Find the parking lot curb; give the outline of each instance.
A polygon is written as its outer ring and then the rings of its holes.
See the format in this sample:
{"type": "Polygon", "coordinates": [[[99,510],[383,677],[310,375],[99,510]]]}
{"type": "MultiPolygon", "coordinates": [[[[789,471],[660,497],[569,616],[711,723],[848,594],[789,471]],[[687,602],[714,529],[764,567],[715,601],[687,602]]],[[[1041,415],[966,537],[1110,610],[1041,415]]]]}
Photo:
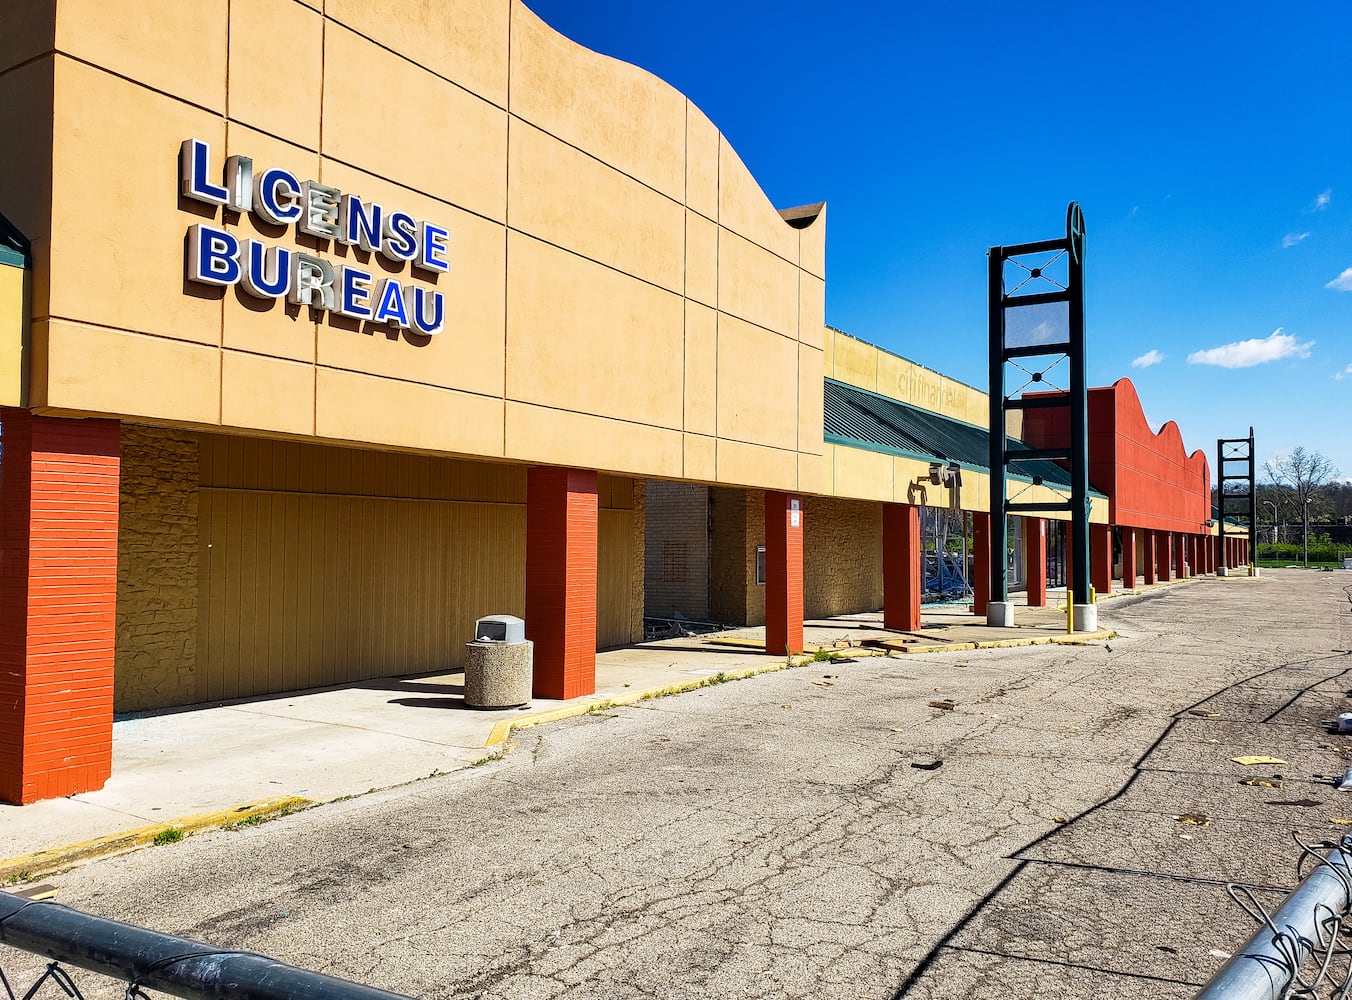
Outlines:
{"type": "Polygon", "coordinates": [[[722,671],[685,682],[660,688],[626,692],[617,695],[603,696],[498,722],[493,728],[485,744],[487,748],[500,747],[515,731],[611,708],[625,707],[647,700],[696,690],[725,682],[783,670],[806,661],[799,659],[791,659],[739,670],[722,671]]]}
{"type": "Polygon", "coordinates": [[[105,857],[125,853],[157,843],[171,843],[190,835],[235,824],[248,825],[308,808],[316,803],[311,800],[296,796],[281,796],[210,812],[186,816],[84,841],[0,860],[0,885],[29,881],[105,857]]]}

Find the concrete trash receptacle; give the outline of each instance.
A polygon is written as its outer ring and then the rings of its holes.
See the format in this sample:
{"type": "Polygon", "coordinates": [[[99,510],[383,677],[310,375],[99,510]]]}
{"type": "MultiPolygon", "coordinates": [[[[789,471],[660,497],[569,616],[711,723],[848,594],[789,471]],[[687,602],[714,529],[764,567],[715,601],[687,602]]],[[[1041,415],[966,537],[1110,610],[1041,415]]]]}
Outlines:
{"type": "Polygon", "coordinates": [[[466,644],[464,700],[472,708],[494,709],[522,707],[529,704],[532,691],[533,671],[533,643],[524,639],[524,622],[515,616],[497,615],[481,619],[476,623],[475,640],[466,644]]]}

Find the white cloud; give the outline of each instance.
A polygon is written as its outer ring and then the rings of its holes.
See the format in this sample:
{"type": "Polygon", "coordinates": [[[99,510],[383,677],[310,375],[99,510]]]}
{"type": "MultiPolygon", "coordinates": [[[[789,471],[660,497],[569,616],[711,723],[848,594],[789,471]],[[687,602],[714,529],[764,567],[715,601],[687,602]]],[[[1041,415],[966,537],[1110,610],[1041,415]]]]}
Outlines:
{"type": "Polygon", "coordinates": [[[1350,364],[1341,372],[1335,374],[1334,379],[1340,381],[1346,378],[1352,377],[1352,364],[1350,364]]]}
{"type": "Polygon", "coordinates": [[[1060,338],[1056,329],[1050,321],[1042,321],[1028,335],[1028,344],[1035,345],[1047,344],[1057,342],[1060,338]]]}
{"type": "Polygon", "coordinates": [[[1282,240],[1282,248],[1290,248],[1296,245],[1310,236],[1311,232],[1304,232],[1302,233],[1288,233],[1282,240]]]}
{"type": "Polygon", "coordinates": [[[1336,278],[1326,283],[1325,288],[1340,291],[1352,291],[1352,267],[1346,269],[1336,278]]]}
{"type": "Polygon", "coordinates": [[[1160,363],[1165,359],[1165,355],[1155,349],[1151,350],[1136,358],[1131,363],[1132,367],[1137,368],[1146,368],[1160,363]]]}
{"type": "Polygon", "coordinates": [[[1319,211],[1326,209],[1331,201],[1331,189],[1326,189],[1317,196],[1313,204],[1313,210],[1319,211]]]}
{"type": "Polygon", "coordinates": [[[1308,358],[1315,341],[1300,343],[1295,337],[1282,332],[1281,327],[1265,338],[1239,341],[1191,353],[1187,359],[1189,364],[1211,365],[1227,368],[1245,368],[1288,358],[1308,358]]]}

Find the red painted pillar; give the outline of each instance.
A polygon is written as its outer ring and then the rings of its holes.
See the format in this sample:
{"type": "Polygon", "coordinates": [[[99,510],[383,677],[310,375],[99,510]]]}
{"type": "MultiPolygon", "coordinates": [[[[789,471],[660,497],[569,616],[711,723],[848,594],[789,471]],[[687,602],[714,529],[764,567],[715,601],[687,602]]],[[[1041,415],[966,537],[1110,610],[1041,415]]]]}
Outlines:
{"type": "Polygon", "coordinates": [[[1125,526],[1122,530],[1122,583],[1124,591],[1134,589],[1136,584],[1137,534],[1136,529],[1125,526]]]}
{"type": "Polygon", "coordinates": [[[533,694],[540,698],[569,699],[594,693],[597,634],[597,578],[598,478],[596,471],[532,466],[527,473],[526,636],[534,642],[533,694]]]}
{"type": "Polygon", "coordinates": [[[23,409],[0,410],[3,456],[0,462],[0,800],[20,804],[100,789],[111,774],[120,451],[120,425],[115,421],[35,417],[23,409]]]}
{"type": "Polygon", "coordinates": [[[1157,533],[1151,530],[1143,529],[1141,533],[1142,547],[1143,583],[1148,586],[1157,583],[1158,577],[1157,572],[1158,568],[1157,551],[1157,533]]]}
{"type": "Polygon", "coordinates": [[[1023,535],[1025,550],[1026,604],[1031,607],[1045,607],[1047,587],[1047,555],[1046,520],[1039,518],[1025,518],[1023,524],[1023,535]]]}
{"type": "Polygon", "coordinates": [[[919,509],[913,505],[885,503],[883,507],[883,542],[884,628],[916,632],[921,626],[921,543],[919,509]]]}
{"type": "Polygon", "coordinates": [[[768,653],[784,656],[803,652],[803,505],[800,497],[774,491],[766,491],[764,495],[766,547],[766,649],[768,653]]]}
{"type": "Polygon", "coordinates": [[[1111,593],[1112,577],[1112,530],[1110,525],[1090,524],[1091,560],[1091,584],[1097,596],[1111,593]]]}
{"type": "Polygon", "coordinates": [[[1173,537],[1174,543],[1176,575],[1178,579],[1184,579],[1191,575],[1186,556],[1186,546],[1187,536],[1181,533],[1175,533],[1173,537]]]}
{"type": "Polygon", "coordinates": [[[1171,546],[1171,535],[1167,532],[1156,532],[1156,555],[1157,567],[1156,572],[1157,580],[1161,582],[1167,582],[1172,579],[1171,566],[1172,557],[1171,546]]]}
{"type": "Polygon", "coordinates": [[[972,514],[973,526],[973,577],[971,584],[973,591],[972,614],[984,617],[988,611],[991,571],[990,514],[975,512],[972,514]]]}

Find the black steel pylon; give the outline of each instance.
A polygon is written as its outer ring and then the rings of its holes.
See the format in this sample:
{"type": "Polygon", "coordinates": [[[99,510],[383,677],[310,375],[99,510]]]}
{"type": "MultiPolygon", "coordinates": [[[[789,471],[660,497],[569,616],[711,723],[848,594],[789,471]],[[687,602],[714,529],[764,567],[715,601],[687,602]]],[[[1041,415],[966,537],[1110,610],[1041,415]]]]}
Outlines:
{"type": "MultiPolygon", "coordinates": [[[[1246,501],[1238,511],[1239,518],[1247,522],[1249,541],[1249,559],[1257,564],[1257,521],[1256,466],[1253,428],[1250,426],[1249,437],[1241,439],[1218,439],[1217,453],[1218,465],[1216,478],[1218,518],[1220,537],[1223,542],[1226,536],[1227,511],[1236,506],[1236,502],[1246,501]],[[1227,472],[1227,466],[1233,466],[1241,463],[1243,471],[1232,474],[1227,472]],[[1243,485],[1232,492],[1228,488],[1231,483],[1243,485]]],[[[1219,568],[1227,568],[1225,547],[1222,543],[1219,547],[1219,568]]]]}
{"type": "Polygon", "coordinates": [[[1007,520],[1008,514],[1070,512],[1070,553],[1073,569],[1073,605],[1090,604],[1088,444],[1083,278],[1085,227],[1080,205],[1072,201],[1067,209],[1065,238],[1008,246],[991,246],[988,253],[990,450],[991,582],[990,601],[1008,601],[1007,520]],[[1007,473],[1022,462],[1053,459],[1068,464],[1072,496],[1065,502],[1015,502],[1007,497],[1007,473]],[[1010,450],[1007,445],[1007,411],[1058,408],[1067,410],[1069,438],[1067,447],[1010,450]],[[1037,328],[1026,343],[1008,344],[1009,311],[1065,303],[1064,337],[1053,323],[1040,337],[1037,328]],[[1015,398],[1031,385],[1037,390],[1048,386],[1047,374],[1064,360],[1070,365],[1067,390],[1015,398]],[[1014,393],[1006,394],[1006,366],[1016,367],[1028,377],[1014,393]],[[1018,284],[1006,290],[1006,263],[1020,271],[1018,284]],[[1025,366],[1026,359],[1051,357],[1051,364],[1025,366]],[[1049,258],[1031,266],[1015,258],[1049,258]],[[1054,276],[1065,258],[1065,282],[1054,276]]]}

